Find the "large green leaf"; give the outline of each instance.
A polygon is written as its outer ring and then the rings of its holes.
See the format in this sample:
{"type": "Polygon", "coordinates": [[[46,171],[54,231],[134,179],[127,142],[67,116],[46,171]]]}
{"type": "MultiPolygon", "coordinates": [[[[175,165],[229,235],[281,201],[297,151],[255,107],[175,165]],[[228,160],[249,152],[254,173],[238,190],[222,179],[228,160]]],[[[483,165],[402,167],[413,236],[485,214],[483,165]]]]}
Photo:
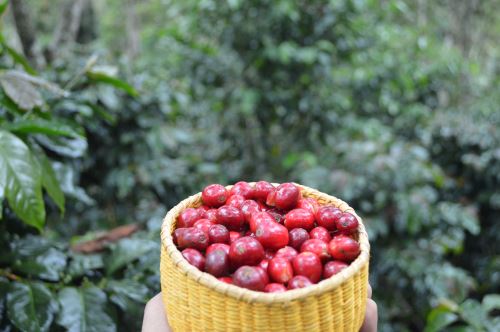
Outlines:
{"type": "Polygon", "coordinates": [[[6,124],[4,128],[12,132],[24,134],[41,134],[61,136],[78,137],[84,137],[83,129],[79,128],[76,129],[69,125],[65,123],[59,121],[53,120],[47,120],[39,118],[34,119],[20,119],[14,122],[6,124]]]}
{"type": "Polygon", "coordinates": [[[70,157],[75,158],[81,157],[85,154],[88,145],[86,139],[82,137],[75,137],[71,138],[59,136],[55,136],[35,135],[38,142],[48,149],[57,153],[61,155],[70,157]]]}
{"type": "Polygon", "coordinates": [[[107,313],[105,309],[108,304],[106,294],[100,289],[94,286],[86,286],[79,288],[68,287],[61,290],[58,295],[59,303],[61,307],[58,318],[58,324],[66,328],[70,332],[99,332],[116,331],[116,327],[115,323],[107,313]]]}
{"type": "Polygon", "coordinates": [[[500,294],[488,294],[483,298],[482,305],[483,309],[487,312],[489,312],[492,310],[500,310],[500,294]]]}
{"type": "Polygon", "coordinates": [[[64,214],[65,208],[65,197],[50,161],[49,160],[42,149],[38,145],[34,144],[31,146],[35,154],[35,158],[37,162],[37,166],[41,169],[42,185],[53,200],[59,208],[62,214],[64,214]]]}
{"type": "Polygon", "coordinates": [[[7,297],[7,313],[10,320],[19,330],[29,332],[48,331],[53,320],[55,312],[57,311],[57,303],[49,289],[41,283],[26,283],[12,282],[7,297]]]}
{"type": "Polygon", "coordinates": [[[15,75],[11,75],[11,74],[7,72],[0,75],[0,84],[7,96],[13,100],[20,108],[24,110],[29,111],[36,107],[41,107],[44,103],[42,96],[36,87],[29,81],[15,75]]]}
{"type": "Polygon", "coordinates": [[[87,255],[81,254],[75,254],[77,253],[71,255],[71,260],[69,264],[68,270],[68,274],[75,278],[75,277],[79,277],[85,275],[86,273],[90,273],[94,270],[99,269],[104,267],[104,262],[101,254],[91,254],[87,255]]]}
{"type": "MultiPolygon", "coordinates": [[[[0,34],[0,43],[16,63],[20,64],[27,73],[34,75],[36,74],[36,72],[30,65],[26,58],[21,54],[7,44],[2,34],[0,34]]],[[[4,2],[4,3],[8,3],[8,0],[4,2]]]]}
{"type": "Polygon", "coordinates": [[[127,264],[137,259],[148,252],[156,249],[157,246],[155,242],[150,240],[145,239],[133,238],[126,238],[121,240],[112,248],[113,250],[107,261],[107,274],[112,274],[113,273],[127,264]]]}
{"type": "Polygon", "coordinates": [[[5,196],[11,208],[24,222],[41,230],[45,220],[45,208],[42,193],[42,187],[41,172],[35,167],[33,158],[29,149],[23,141],[14,135],[6,131],[0,130],[0,188],[5,188],[5,196]]]}
{"type": "Polygon", "coordinates": [[[0,3],[0,18],[3,15],[6,10],[8,6],[9,0],[4,0],[4,1],[0,3]]]}
{"type": "Polygon", "coordinates": [[[88,78],[93,81],[98,82],[99,82],[111,85],[128,93],[129,95],[133,96],[137,96],[138,92],[132,86],[125,82],[121,80],[106,74],[106,73],[95,71],[88,71],[87,74],[88,78]]]}
{"type": "Polygon", "coordinates": [[[10,256],[11,266],[14,271],[26,275],[35,276],[42,279],[52,281],[59,281],[64,270],[67,264],[67,258],[65,254],[54,246],[54,244],[43,238],[38,236],[27,236],[23,238],[15,241],[10,244],[10,253],[5,256],[10,256]]]}
{"type": "Polygon", "coordinates": [[[437,332],[442,330],[443,328],[448,326],[454,322],[458,320],[458,315],[450,311],[446,308],[442,307],[437,307],[430,312],[427,318],[427,323],[424,332],[437,332]]]}
{"type": "Polygon", "coordinates": [[[141,303],[145,303],[147,299],[148,295],[148,288],[143,284],[136,281],[125,279],[127,280],[110,280],[105,288],[111,293],[110,300],[121,308],[122,310],[126,310],[129,305],[130,300],[141,303]]]}

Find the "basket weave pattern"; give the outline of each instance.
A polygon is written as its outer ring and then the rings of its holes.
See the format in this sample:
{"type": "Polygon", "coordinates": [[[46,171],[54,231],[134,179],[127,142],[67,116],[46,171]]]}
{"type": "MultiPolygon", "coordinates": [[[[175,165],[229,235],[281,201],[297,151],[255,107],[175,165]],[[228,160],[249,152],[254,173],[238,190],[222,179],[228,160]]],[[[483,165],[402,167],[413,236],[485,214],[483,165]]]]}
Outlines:
{"type": "Polygon", "coordinates": [[[282,293],[266,293],[256,292],[218,281],[215,277],[200,271],[186,261],[174,244],[171,235],[176,226],[177,215],[187,207],[197,207],[201,205],[201,193],[196,194],[182,201],[168,212],[163,221],[161,232],[162,241],[160,270],[162,294],[168,316],[169,324],[174,331],[359,331],[364,318],[366,305],[369,261],[369,247],[368,238],[362,221],[348,205],[341,200],[304,186],[298,184],[304,197],[313,197],[322,205],[333,205],[356,216],[360,222],[358,240],[362,249],[359,257],[340,273],[315,285],[282,293]]]}

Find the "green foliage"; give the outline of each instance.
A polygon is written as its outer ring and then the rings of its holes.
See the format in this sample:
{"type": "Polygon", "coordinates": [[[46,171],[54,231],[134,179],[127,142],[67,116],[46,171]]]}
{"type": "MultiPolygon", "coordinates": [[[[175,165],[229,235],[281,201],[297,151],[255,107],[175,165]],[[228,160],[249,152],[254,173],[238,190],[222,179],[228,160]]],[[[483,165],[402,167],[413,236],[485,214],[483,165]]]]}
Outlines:
{"type": "Polygon", "coordinates": [[[470,53],[455,39],[449,40],[454,4],[401,1],[213,1],[166,2],[155,0],[134,4],[141,21],[142,52],[134,62],[126,62],[125,8],[117,0],[98,5],[102,31],[99,39],[87,49],[79,45],[72,55],[36,72],[24,58],[1,38],[2,56],[0,119],[0,167],[0,187],[0,201],[4,201],[0,252],[0,328],[13,325],[22,330],[68,329],[77,331],[139,329],[145,301],[158,291],[159,225],[164,211],[210,182],[230,183],[240,180],[298,181],[347,200],[363,217],[369,231],[372,250],[370,278],[380,315],[381,331],[493,331],[498,324],[498,287],[500,283],[499,228],[500,137],[498,51],[494,41],[500,27],[485,3],[480,19],[470,24],[471,30],[486,24],[490,33],[474,40],[470,53]],[[143,231],[88,255],[72,251],[68,243],[97,238],[100,230],[131,222],[142,225],[143,231]],[[7,302],[13,287],[22,288],[21,295],[35,289],[38,296],[19,303],[56,300],[57,306],[45,305],[27,328],[22,317],[10,317],[7,302]],[[116,78],[116,68],[96,65],[95,49],[128,73],[127,83],[116,78]],[[43,235],[33,235],[33,230],[17,220],[46,230],[43,235]],[[423,12],[428,25],[419,24],[423,12]]]}

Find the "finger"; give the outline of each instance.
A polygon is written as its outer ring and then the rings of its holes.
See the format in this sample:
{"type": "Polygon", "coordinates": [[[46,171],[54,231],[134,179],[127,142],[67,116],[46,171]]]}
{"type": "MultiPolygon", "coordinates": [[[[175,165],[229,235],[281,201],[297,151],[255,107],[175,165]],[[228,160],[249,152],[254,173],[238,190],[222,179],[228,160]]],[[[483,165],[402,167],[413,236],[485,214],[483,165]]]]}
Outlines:
{"type": "Polygon", "coordinates": [[[367,297],[370,298],[372,297],[372,288],[370,284],[368,284],[367,291],[368,294],[367,297]]]}
{"type": "Polygon", "coordinates": [[[161,296],[161,293],[159,293],[150,300],[146,305],[144,315],[142,328],[142,332],[150,332],[159,331],[172,332],[168,324],[166,313],[161,296]]]}
{"type": "Polygon", "coordinates": [[[376,332],[377,330],[378,318],[378,312],[377,305],[372,299],[368,299],[367,302],[367,306],[366,310],[365,319],[362,326],[360,330],[360,332],[376,332]]]}

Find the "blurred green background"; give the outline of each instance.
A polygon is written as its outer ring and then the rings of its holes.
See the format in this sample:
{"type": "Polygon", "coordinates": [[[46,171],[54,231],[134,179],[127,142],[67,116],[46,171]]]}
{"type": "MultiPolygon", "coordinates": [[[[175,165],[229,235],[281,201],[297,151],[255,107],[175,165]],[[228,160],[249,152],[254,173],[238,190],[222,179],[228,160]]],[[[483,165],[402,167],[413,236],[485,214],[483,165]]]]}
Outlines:
{"type": "Polygon", "coordinates": [[[342,198],[358,211],[368,228],[372,247],[370,279],[379,308],[379,331],[498,331],[500,306],[500,15],[500,1],[452,0],[223,1],[115,0],[1,0],[0,78],[0,331],[91,331],[139,331],[145,302],[159,290],[159,228],[163,214],[180,200],[214,182],[230,184],[240,180],[296,181],[342,198]]]}

